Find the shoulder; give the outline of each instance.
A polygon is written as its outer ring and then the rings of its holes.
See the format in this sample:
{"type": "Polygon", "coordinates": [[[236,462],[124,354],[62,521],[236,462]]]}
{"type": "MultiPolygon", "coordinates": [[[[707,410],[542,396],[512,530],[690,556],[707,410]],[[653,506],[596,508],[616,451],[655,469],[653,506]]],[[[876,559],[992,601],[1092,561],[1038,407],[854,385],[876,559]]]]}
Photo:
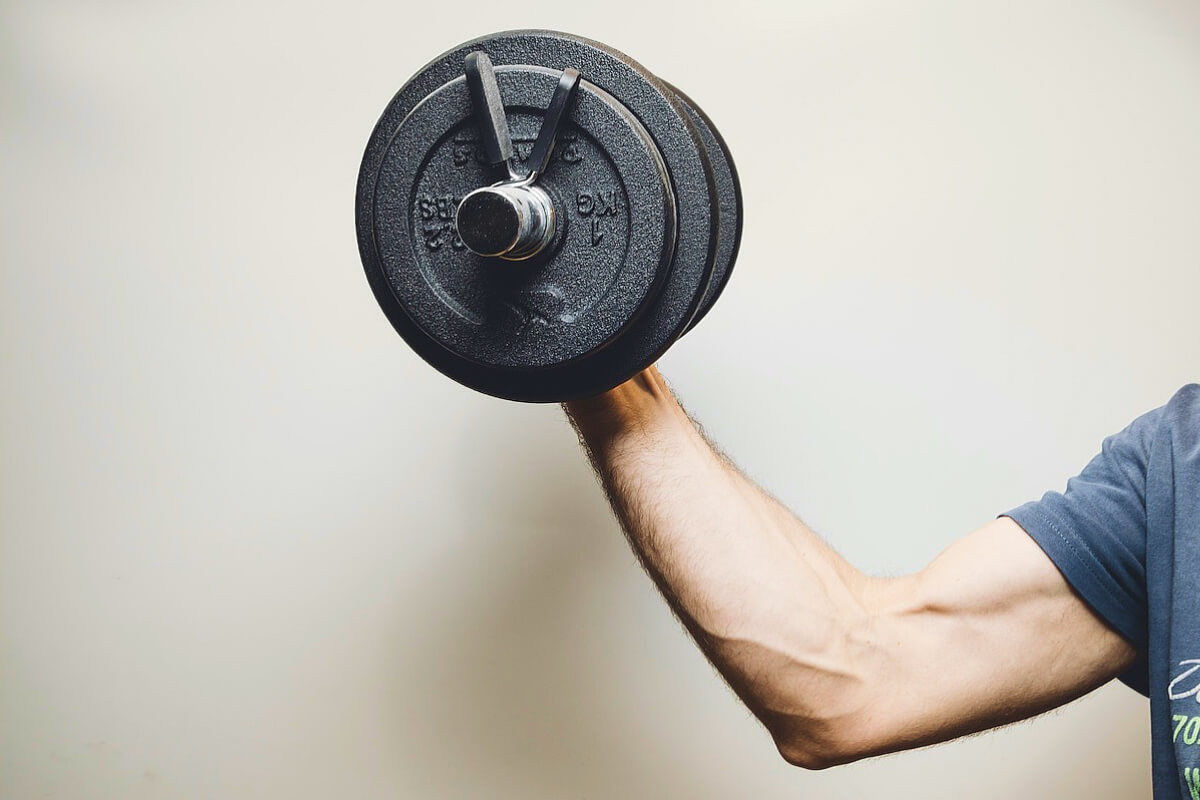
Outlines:
{"type": "Polygon", "coordinates": [[[1104,439],[1101,455],[1113,462],[1127,466],[1136,464],[1145,472],[1153,463],[1164,464],[1186,461],[1200,463],[1200,384],[1194,383],[1181,387],[1166,404],[1141,415],[1120,432],[1104,439]]]}
{"type": "Polygon", "coordinates": [[[1182,421],[1194,421],[1200,418],[1200,383],[1192,383],[1184,386],[1177,391],[1163,409],[1163,421],[1170,423],[1182,421]]]}
{"type": "Polygon", "coordinates": [[[1192,383],[1184,386],[1177,391],[1165,405],[1158,407],[1139,416],[1122,431],[1109,438],[1122,440],[1126,443],[1148,449],[1163,431],[1173,428],[1194,429],[1200,426],[1200,383],[1192,383]]]}
{"type": "Polygon", "coordinates": [[[1171,449],[1176,452],[1184,451],[1194,456],[1200,456],[1200,384],[1192,383],[1180,388],[1167,404],[1161,408],[1155,431],[1156,438],[1161,437],[1170,442],[1171,449]]]}
{"type": "Polygon", "coordinates": [[[1118,432],[1106,437],[1103,441],[1100,454],[1089,464],[1080,477],[1095,479],[1097,475],[1122,476],[1133,484],[1141,485],[1155,464],[1171,463],[1189,455],[1200,463],[1200,384],[1194,383],[1183,386],[1163,405],[1142,414],[1118,432]]]}

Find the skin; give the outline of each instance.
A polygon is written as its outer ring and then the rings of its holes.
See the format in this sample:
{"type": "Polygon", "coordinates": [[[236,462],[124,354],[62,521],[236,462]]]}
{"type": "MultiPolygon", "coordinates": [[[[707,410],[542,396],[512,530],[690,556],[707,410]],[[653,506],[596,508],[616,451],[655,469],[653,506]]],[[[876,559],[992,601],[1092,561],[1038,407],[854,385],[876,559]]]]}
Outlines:
{"type": "Polygon", "coordinates": [[[772,736],[782,757],[798,766],[817,770],[871,756],[935,743],[1036,715],[1083,695],[1120,674],[1134,659],[1134,650],[1085,605],[1034,541],[1008,517],[992,521],[950,546],[918,574],[895,578],[869,577],[852,566],[786,508],[745,477],[701,434],[654,367],[605,394],[564,404],[634,551],[701,649],[772,736]]]}

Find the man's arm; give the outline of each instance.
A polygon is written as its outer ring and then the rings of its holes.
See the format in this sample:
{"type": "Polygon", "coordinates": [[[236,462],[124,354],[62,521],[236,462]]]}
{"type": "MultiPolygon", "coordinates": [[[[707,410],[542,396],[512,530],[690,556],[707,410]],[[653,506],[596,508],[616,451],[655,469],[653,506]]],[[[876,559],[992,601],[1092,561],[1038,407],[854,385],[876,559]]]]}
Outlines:
{"type": "Polygon", "coordinates": [[[821,768],[883,753],[934,743],[1035,715],[1089,692],[1122,672],[1134,659],[1133,649],[1083,604],[1040,548],[1009,518],[996,519],[947,549],[919,574],[895,579],[871,578],[856,570],[779,503],[759,489],[711,447],[680,406],[657,371],[652,368],[602,396],[567,403],[567,409],[636,553],[694,638],[744,702],[766,726],[785,759],[802,767],[821,768]]]}

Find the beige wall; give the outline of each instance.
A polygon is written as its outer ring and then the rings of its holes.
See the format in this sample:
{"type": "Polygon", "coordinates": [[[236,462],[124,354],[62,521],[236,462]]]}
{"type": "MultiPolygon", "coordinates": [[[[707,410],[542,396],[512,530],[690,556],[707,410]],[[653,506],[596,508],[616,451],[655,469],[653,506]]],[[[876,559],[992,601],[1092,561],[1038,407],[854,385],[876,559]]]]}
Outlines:
{"type": "Polygon", "coordinates": [[[352,202],[358,159],[377,114],[404,79],[440,51],[482,32],[529,25],[575,31],[620,47],[694,96],[718,123],[737,157],[747,204],[739,269],[716,311],[662,363],[689,406],[742,465],[868,570],[911,571],[971,527],[1066,480],[1111,433],[1197,375],[1196,297],[1200,291],[1200,10],[1191,2],[652,3],[646,0],[335,4],[240,2],[27,2],[0,6],[0,367],[3,488],[0,546],[0,793],[5,798],[522,798],[1135,797],[1149,794],[1146,701],[1117,685],[1037,722],[934,749],[810,775],[788,767],[682,634],[628,553],[557,409],[498,402],[456,387],[423,365],[392,332],[369,293],[355,253],[352,202]]]}

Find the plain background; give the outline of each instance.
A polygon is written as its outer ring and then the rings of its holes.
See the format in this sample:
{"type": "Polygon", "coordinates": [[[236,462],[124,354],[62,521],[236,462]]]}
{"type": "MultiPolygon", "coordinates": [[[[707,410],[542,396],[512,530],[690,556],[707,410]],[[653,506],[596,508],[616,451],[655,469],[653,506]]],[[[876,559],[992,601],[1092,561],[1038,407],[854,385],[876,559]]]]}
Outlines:
{"type": "Polygon", "coordinates": [[[1001,511],[1062,485],[1111,434],[1197,376],[1200,224],[1200,7],[1191,2],[650,2],[198,3],[29,1],[0,7],[2,497],[0,783],[3,798],[859,798],[1125,798],[1149,795],[1147,702],[1119,684],[1035,722],[940,747],[813,774],[788,767],[679,629],[624,545],[558,408],[499,402],[457,387],[421,363],[393,333],[371,297],[356,255],[352,203],[359,156],[379,112],[408,76],[441,51],[487,31],[537,26],[583,33],[624,50],[693,96],[717,122],[736,156],[746,200],[745,237],[736,273],[717,309],[661,363],[690,409],[740,464],[867,571],[902,574],[1001,511]]]}

